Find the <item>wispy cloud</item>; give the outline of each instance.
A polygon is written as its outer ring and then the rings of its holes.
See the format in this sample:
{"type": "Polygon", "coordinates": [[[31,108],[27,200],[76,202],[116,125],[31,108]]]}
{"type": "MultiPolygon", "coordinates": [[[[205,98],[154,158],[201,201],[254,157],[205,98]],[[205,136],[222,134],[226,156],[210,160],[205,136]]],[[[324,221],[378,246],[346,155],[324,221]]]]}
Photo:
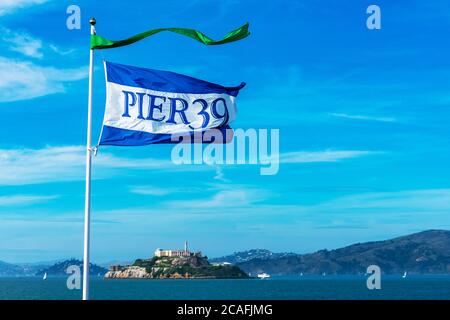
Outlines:
{"type": "MultiPolygon", "coordinates": [[[[84,179],[85,156],[85,148],[81,146],[65,146],[63,147],[49,147],[41,149],[0,149],[0,185],[22,185],[44,183],[60,181],[78,181],[84,179]]],[[[198,167],[190,166],[176,166],[169,159],[165,160],[145,158],[132,158],[118,157],[111,153],[101,151],[94,159],[94,164],[96,168],[93,178],[98,179],[114,176],[116,174],[120,174],[120,170],[115,170],[125,168],[139,170],[157,168],[161,170],[166,169],[181,170],[198,170],[198,167]]]]}
{"type": "MultiPolygon", "coordinates": [[[[277,196],[270,191],[249,186],[236,186],[230,185],[212,195],[205,195],[189,201],[169,201],[152,208],[153,213],[163,211],[174,215],[173,218],[191,219],[195,217],[225,218],[239,215],[243,222],[258,216],[259,221],[265,221],[272,216],[276,211],[278,224],[307,225],[313,228],[331,227],[335,229],[346,229],[351,226],[361,228],[380,226],[394,228],[399,225],[406,226],[413,223],[421,222],[424,228],[436,228],[448,223],[445,219],[442,221],[437,219],[445,218],[450,206],[450,189],[427,189],[375,192],[356,194],[329,199],[313,204],[304,205],[300,204],[272,204],[266,201],[277,196]]],[[[299,199],[303,196],[299,193],[299,199]]]]}
{"type": "Polygon", "coordinates": [[[42,4],[49,1],[50,0],[2,0],[0,3],[0,16],[3,15],[10,13],[16,10],[34,5],[42,4]]]}
{"type": "Polygon", "coordinates": [[[46,196],[26,195],[14,195],[10,196],[0,196],[0,207],[13,206],[14,206],[20,205],[21,206],[34,204],[47,201],[52,200],[57,198],[57,196],[46,196]]]}
{"type": "Polygon", "coordinates": [[[375,121],[382,122],[396,122],[397,120],[396,118],[390,117],[381,117],[362,115],[354,115],[343,113],[330,113],[330,115],[335,117],[348,119],[357,120],[375,121]]]}
{"type": "Polygon", "coordinates": [[[56,181],[60,178],[64,181],[68,181],[76,179],[82,174],[82,167],[84,162],[83,149],[80,147],[52,147],[41,149],[14,149],[0,150],[0,185],[20,185],[56,181]]]}
{"type": "Polygon", "coordinates": [[[34,37],[27,33],[23,32],[14,32],[9,29],[1,27],[0,29],[1,35],[1,39],[4,43],[8,45],[8,49],[12,51],[20,53],[28,57],[42,59],[44,55],[42,51],[43,45],[41,40],[34,37]]]}
{"type": "Polygon", "coordinates": [[[218,165],[215,166],[216,173],[214,177],[212,178],[215,180],[223,182],[229,182],[229,179],[226,179],[222,167],[218,165]]]}
{"type": "MultiPolygon", "coordinates": [[[[0,149],[0,185],[22,185],[44,183],[59,181],[78,181],[84,179],[85,152],[84,146],[66,146],[62,147],[48,147],[40,149],[0,149]]],[[[165,159],[147,158],[134,158],[120,157],[100,149],[98,156],[94,158],[94,164],[96,168],[94,179],[100,179],[120,174],[120,170],[115,170],[125,168],[133,170],[157,169],[162,170],[184,171],[215,170],[214,180],[229,182],[223,175],[222,169],[215,166],[198,166],[192,165],[178,166],[172,163],[169,157],[165,159]]],[[[342,151],[302,151],[285,153],[280,156],[281,163],[299,163],[332,162],[380,153],[375,151],[340,150],[342,151]]],[[[131,187],[131,192],[140,194],[161,195],[176,192],[176,189],[162,190],[151,186],[131,187]]]]}
{"type": "Polygon", "coordinates": [[[166,188],[153,186],[149,186],[145,185],[147,186],[135,186],[130,188],[130,192],[133,193],[141,195],[159,196],[170,195],[168,194],[178,193],[183,191],[183,189],[179,188],[166,188]]]}
{"type": "Polygon", "coordinates": [[[101,219],[109,219],[114,222],[135,222],[151,214],[155,221],[182,221],[195,219],[208,219],[227,218],[239,216],[241,221],[258,221],[270,224],[269,229],[272,224],[283,225],[289,224],[296,225],[307,225],[313,228],[321,228],[328,226],[336,229],[347,228],[351,225],[363,228],[383,225],[392,227],[410,224],[414,221],[426,222],[425,228],[437,227],[441,224],[448,224],[448,221],[432,221],[431,217],[446,217],[446,213],[450,208],[450,189],[442,189],[407,190],[387,192],[376,192],[350,195],[322,201],[318,203],[305,205],[298,204],[274,204],[269,201],[277,196],[272,190],[267,190],[252,186],[229,185],[211,194],[199,194],[191,200],[187,201],[176,200],[152,203],[150,207],[128,208],[100,211],[96,216],[101,219]],[[278,219],[272,219],[275,212],[278,219]]]}
{"type": "Polygon", "coordinates": [[[450,189],[422,189],[418,190],[407,190],[387,192],[374,192],[347,196],[338,198],[319,205],[313,208],[328,211],[331,209],[340,212],[344,211],[348,212],[352,212],[356,211],[361,212],[371,210],[397,210],[409,212],[414,211],[428,212],[439,210],[447,211],[450,210],[450,189]]]}
{"type": "Polygon", "coordinates": [[[13,52],[16,52],[30,58],[40,59],[44,58],[44,55],[49,54],[67,55],[74,52],[74,49],[64,49],[54,44],[46,42],[36,37],[25,31],[20,30],[18,31],[14,30],[4,27],[0,26],[0,40],[2,40],[2,45],[7,49],[13,52]]]}
{"type": "Polygon", "coordinates": [[[203,209],[222,208],[240,208],[247,207],[259,202],[266,200],[272,194],[266,190],[244,186],[228,185],[222,185],[214,195],[203,198],[192,200],[176,201],[172,201],[166,204],[170,207],[179,208],[203,209]]]}
{"type": "Polygon", "coordinates": [[[55,45],[46,43],[40,39],[24,31],[11,30],[0,25],[0,49],[5,49],[22,55],[28,60],[0,56],[0,103],[25,100],[48,95],[65,92],[66,87],[66,83],[83,79],[88,76],[88,67],[70,68],[57,68],[49,66],[42,66],[28,59],[42,59],[50,53],[61,55],[65,55],[74,51],[62,49],[55,45]]]}
{"type": "Polygon", "coordinates": [[[63,49],[53,44],[50,44],[49,47],[52,51],[58,54],[63,56],[68,55],[76,51],[74,50],[76,49],[63,49]]]}
{"type": "Polygon", "coordinates": [[[381,152],[377,151],[372,151],[350,150],[325,150],[321,151],[302,151],[285,153],[280,155],[280,163],[303,163],[326,162],[335,162],[346,159],[355,158],[371,155],[378,154],[381,152]]]}
{"type": "Polygon", "coordinates": [[[24,100],[59,93],[65,92],[65,83],[80,80],[86,78],[88,74],[88,68],[84,67],[69,69],[59,69],[52,67],[43,67],[30,62],[16,60],[0,57],[0,102],[8,102],[24,100]]]}

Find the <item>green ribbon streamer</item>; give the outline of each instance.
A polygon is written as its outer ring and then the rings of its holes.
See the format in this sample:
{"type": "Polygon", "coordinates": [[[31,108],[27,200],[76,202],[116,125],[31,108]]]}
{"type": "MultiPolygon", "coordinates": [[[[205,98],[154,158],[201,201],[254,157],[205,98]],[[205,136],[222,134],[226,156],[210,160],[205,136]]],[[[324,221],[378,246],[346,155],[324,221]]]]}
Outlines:
{"type": "Polygon", "coordinates": [[[115,48],[132,44],[143,39],[163,31],[168,31],[192,38],[206,45],[218,45],[240,40],[247,37],[250,34],[248,30],[249,24],[247,23],[239,28],[228,33],[223,39],[216,41],[196,30],[183,28],[163,28],[150,30],[133,36],[127,39],[118,41],[112,41],[96,35],[91,35],[91,49],[106,49],[115,48]]]}

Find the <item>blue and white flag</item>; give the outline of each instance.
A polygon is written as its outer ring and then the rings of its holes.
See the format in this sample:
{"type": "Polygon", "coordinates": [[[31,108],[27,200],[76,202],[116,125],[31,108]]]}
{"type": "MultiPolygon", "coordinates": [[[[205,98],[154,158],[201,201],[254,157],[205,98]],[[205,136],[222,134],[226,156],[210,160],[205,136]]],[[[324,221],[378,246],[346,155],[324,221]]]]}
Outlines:
{"type": "Polygon", "coordinates": [[[226,87],[172,72],[147,69],[105,62],[106,84],[107,98],[102,132],[98,145],[134,146],[158,143],[176,143],[171,139],[173,135],[192,135],[197,132],[202,132],[212,129],[219,129],[224,131],[236,116],[236,97],[245,84],[235,87],[226,87]]]}

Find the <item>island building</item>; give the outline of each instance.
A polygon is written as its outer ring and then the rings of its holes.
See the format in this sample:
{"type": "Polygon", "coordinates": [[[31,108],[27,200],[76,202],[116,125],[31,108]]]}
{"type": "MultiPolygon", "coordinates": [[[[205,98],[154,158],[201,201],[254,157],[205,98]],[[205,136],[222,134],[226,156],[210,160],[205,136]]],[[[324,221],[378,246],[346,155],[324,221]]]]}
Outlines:
{"type": "MultiPolygon", "coordinates": [[[[156,249],[154,253],[154,256],[159,258],[162,257],[192,257],[190,256],[198,257],[202,257],[202,255],[201,251],[193,252],[189,251],[188,248],[188,243],[189,242],[185,241],[184,248],[184,250],[170,250],[156,249]]],[[[127,268],[126,266],[118,265],[111,265],[109,268],[110,271],[115,271],[113,272],[121,271],[125,270],[127,268]]],[[[152,258],[148,259],[144,260],[150,261],[151,259],[152,258]]]]}
{"type": "Polygon", "coordinates": [[[189,242],[185,241],[184,248],[184,250],[164,250],[159,248],[155,250],[154,255],[156,257],[180,257],[197,256],[201,256],[201,252],[190,252],[188,249],[188,243],[189,242]]]}
{"type": "Polygon", "coordinates": [[[109,271],[121,271],[125,269],[123,266],[119,265],[112,265],[109,267],[109,271]]]}

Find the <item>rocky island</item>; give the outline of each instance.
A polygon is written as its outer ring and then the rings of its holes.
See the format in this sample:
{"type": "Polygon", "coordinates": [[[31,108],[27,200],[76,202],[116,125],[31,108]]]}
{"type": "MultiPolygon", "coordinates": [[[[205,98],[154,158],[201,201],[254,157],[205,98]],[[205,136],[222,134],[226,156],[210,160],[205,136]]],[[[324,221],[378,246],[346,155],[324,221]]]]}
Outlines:
{"type": "Polygon", "coordinates": [[[187,243],[185,243],[185,250],[165,250],[157,249],[153,257],[149,259],[137,259],[132,265],[126,266],[115,265],[110,267],[110,270],[105,274],[105,278],[124,279],[218,279],[246,279],[250,277],[238,267],[230,264],[211,264],[206,256],[202,256],[201,252],[190,252],[187,248],[187,243]]]}

